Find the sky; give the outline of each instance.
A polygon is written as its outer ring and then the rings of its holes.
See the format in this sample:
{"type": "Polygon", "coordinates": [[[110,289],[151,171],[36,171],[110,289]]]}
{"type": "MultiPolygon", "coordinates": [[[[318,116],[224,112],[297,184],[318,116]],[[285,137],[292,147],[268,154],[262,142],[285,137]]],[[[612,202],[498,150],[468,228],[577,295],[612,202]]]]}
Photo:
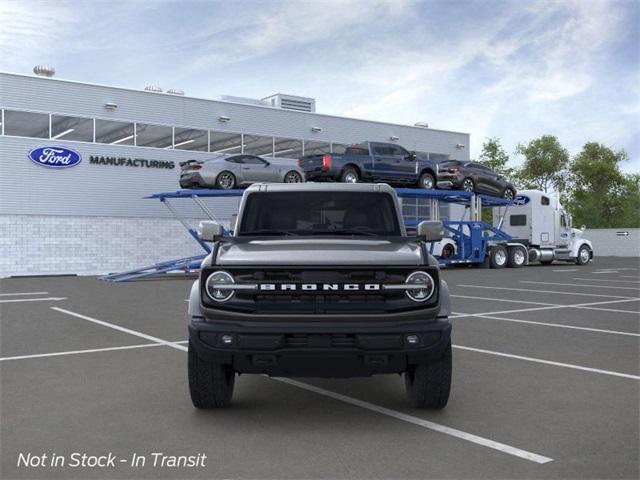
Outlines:
{"type": "Polygon", "coordinates": [[[596,141],[627,153],[630,159],[621,166],[625,171],[640,172],[640,0],[492,1],[338,0],[310,1],[131,1],[0,0],[0,71],[30,74],[35,64],[54,65],[59,78],[139,89],[150,84],[184,90],[188,96],[211,98],[226,95],[262,98],[277,92],[316,98],[318,112],[408,125],[423,121],[433,128],[471,133],[471,156],[476,158],[486,137],[499,137],[516,165],[523,159],[515,154],[516,145],[545,134],[555,135],[573,156],[586,141],[596,141]]]}

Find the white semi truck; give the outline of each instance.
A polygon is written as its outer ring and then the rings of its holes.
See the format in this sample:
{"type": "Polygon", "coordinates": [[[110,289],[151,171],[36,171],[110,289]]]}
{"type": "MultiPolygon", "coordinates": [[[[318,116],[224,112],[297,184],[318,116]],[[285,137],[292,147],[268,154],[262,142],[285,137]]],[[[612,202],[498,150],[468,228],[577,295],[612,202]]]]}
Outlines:
{"type": "Polygon", "coordinates": [[[519,191],[512,205],[493,209],[493,225],[512,237],[510,244],[522,243],[528,250],[528,262],[539,262],[543,264],[551,264],[554,260],[573,262],[582,265],[589,263],[593,258],[593,248],[591,242],[583,237],[584,225],[579,229],[572,227],[572,219],[562,206],[557,198],[541,191],[533,190],[519,191]]]}

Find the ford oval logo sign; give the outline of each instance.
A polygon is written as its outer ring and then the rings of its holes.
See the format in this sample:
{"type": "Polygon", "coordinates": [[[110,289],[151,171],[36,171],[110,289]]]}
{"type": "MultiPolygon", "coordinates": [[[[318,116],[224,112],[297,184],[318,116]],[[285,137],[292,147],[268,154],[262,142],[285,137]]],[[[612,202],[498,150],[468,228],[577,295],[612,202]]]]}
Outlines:
{"type": "Polygon", "coordinates": [[[77,151],[62,147],[42,147],[31,150],[28,154],[30,160],[39,165],[51,168],[67,168],[72,167],[78,164],[83,160],[81,156],[77,151]]]}
{"type": "Polygon", "coordinates": [[[515,199],[513,201],[513,205],[520,206],[525,205],[529,203],[530,199],[528,196],[522,195],[517,195],[515,199]]]}

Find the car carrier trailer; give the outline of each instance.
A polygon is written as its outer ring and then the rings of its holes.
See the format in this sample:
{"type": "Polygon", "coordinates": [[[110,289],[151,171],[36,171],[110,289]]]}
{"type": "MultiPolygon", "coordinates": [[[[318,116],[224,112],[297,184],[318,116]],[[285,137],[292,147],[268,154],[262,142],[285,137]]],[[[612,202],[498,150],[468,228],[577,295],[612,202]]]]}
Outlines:
{"type": "MultiPolygon", "coordinates": [[[[409,230],[423,220],[440,220],[440,204],[456,205],[462,213],[459,220],[446,219],[442,221],[447,237],[441,241],[430,245],[431,252],[442,266],[465,265],[488,266],[492,268],[520,268],[532,262],[550,263],[554,260],[574,261],[579,264],[588,263],[593,257],[593,250],[590,242],[582,238],[582,230],[570,228],[571,219],[557,202],[541,192],[529,191],[520,193],[513,202],[503,198],[463,191],[417,189],[413,188],[396,188],[396,194],[402,199],[403,207],[415,206],[415,213],[404,213],[405,224],[409,230]],[[493,221],[491,225],[482,220],[482,208],[492,208],[493,221]],[[426,206],[428,211],[428,215],[421,214],[421,208],[426,206]],[[525,225],[520,225],[522,218],[517,215],[526,215],[525,225]],[[539,233],[541,241],[537,242],[535,236],[539,233]],[[542,198],[548,198],[550,205],[542,205],[548,201],[542,198]]],[[[222,190],[216,189],[187,189],[173,192],[164,192],[151,195],[145,198],[160,200],[202,248],[202,255],[169,260],[123,272],[106,275],[101,279],[118,282],[134,280],[158,274],[180,271],[185,272],[199,270],[201,262],[210,251],[209,246],[200,239],[195,230],[173,205],[173,199],[192,200],[208,220],[219,221],[230,220],[217,217],[215,205],[206,205],[202,199],[215,198],[242,197],[243,189],[222,190]]]]}

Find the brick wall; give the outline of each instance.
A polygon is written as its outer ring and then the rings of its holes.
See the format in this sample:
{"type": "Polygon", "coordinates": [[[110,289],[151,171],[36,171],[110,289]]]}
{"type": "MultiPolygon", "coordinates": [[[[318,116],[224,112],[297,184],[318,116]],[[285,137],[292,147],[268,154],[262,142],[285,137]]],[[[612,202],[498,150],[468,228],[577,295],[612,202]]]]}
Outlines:
{"type": "MultiPolygon", "coordinates": [[[[148,265],[162,261],[205,253],[177,220],[164,218],[49,216],[19,215],[0,215],[0,277],[15,275],[77,274],[90,275],[122,271],[148,265]]],[[[198,220],[190,220],[194,227],[198,220]]]]}

